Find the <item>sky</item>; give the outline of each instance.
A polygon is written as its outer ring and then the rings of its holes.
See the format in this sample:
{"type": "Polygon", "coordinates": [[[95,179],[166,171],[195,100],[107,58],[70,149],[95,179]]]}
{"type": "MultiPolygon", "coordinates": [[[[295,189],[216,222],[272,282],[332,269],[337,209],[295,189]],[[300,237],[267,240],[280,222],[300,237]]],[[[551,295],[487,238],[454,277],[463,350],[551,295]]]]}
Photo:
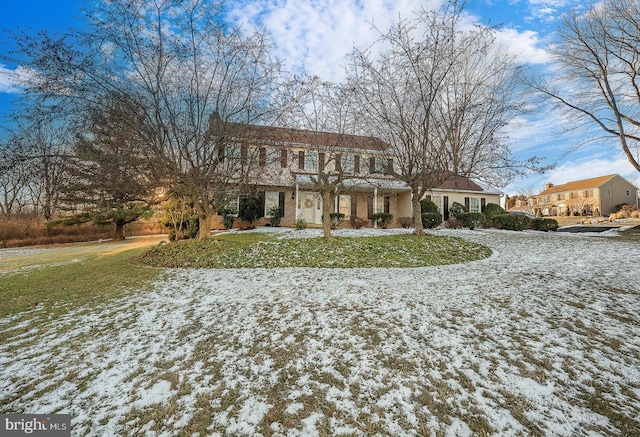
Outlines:
{"type": "MultiPolygon", "coordinates": [[[[409,17],[421,7],[430,8],[437,7],[442,0],[230,0],[228,20],[242,25],[244,29],[264,28],[271,36],[274,46],[274,55],[284,61],[286,69],[297,74],[307,73],[320,76],[324,80],[339,82],[344,78],[344,67],[354,46],[363,50],[377,38],[376,28],[384,32],[400,17],[409,17]]],[[[640,186],[640,175],[628,162],[616,146],[604,141],[577,147],[582,138],[580,133],[567,134],[557,114],[539,114],[516,122],[508,133],[507,143],[516,157],[524,159],[534,155],[544,158],[544,164],[555,164],[556,168],[541,175],[534,175],[517,179],[501,190],[508,194],[532,194],[542,191],[546,182],[559,184],[575,180],[616,173],[640,186]]],[[[585,9],[591,4],[591,0],[468,0],[465,9],[465,19],[468,23],[495,24],[501,26],[496,38],[516,53],[522,62],[536,68],[549,68],[550,57],[546,49],[559,25],[561,15],[572,7],[585,9]]],[[[29,28],[32,33],[45,28],[50,32],[61,32],[67,28],[81,26],[80,9],[85,0],[0,0],[0,29],[29,28]]],[[[11,113],[18,90],[4,73],[17,67],[0,62],[0,117],[11,113]]],[[[0,33],[0,53],[4,54],[12,47],[5,31],[0,33]]]]}

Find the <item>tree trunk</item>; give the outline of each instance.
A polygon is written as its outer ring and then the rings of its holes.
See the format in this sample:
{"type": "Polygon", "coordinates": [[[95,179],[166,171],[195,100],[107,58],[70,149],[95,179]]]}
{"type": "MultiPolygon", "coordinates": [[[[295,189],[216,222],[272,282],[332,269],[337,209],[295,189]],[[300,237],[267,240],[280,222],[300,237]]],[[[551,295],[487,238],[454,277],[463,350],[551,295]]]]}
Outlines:
{"type": "Polygon", "coordinates": [[[115,221],[115,226],[114,239],[119,240],[124,240],[125,238],[124,233],[124,229],[125,223],[120,221],[115,221]]]}
{"type": "Polygon", "coordinates": [[[197,237],[197,241],[202,241],[210,238],[211,234],[211,214],[207,212],[198,212],[199,223],[199,227],[197,237]]]}
{"type": "Polygon", "coordinates": [[[322,208],[323,213],[322,217],[323,231],[323,238],[327,239],[331,238],[331,224],[332,224],[330,215],[332,211],[332,197],[328,191],[321,194],[323,203],[322,208]]]}
{"type": "Polygon", "coordinates": [[[413,218],[415,230],[414,229],[414,234],[420,236],[425,235],[422,222],[422,215],[420,201],[420,197],[416,190],[412,190],[412,198],[413,218]]]}

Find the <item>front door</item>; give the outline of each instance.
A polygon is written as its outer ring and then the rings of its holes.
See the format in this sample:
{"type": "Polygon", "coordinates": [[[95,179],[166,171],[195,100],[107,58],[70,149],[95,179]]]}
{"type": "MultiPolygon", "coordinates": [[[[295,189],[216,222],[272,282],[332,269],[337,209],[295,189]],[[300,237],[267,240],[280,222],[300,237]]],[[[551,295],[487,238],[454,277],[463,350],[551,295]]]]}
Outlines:
{"type": "Polygon", "coordinates": [[[322,212],[322,201],[321,197],[318,193],[306,192],[299,192],[300,200],[300,218],[311,224],[321,224],[322,212]]]}

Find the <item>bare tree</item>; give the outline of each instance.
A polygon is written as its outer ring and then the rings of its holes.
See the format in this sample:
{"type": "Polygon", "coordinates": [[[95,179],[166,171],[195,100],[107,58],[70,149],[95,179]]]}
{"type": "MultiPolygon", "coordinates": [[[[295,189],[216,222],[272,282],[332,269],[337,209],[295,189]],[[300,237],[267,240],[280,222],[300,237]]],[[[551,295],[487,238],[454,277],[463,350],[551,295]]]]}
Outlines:
{"type": "Polygon", "coordinates": [[[509,54],[504,48],[496,44],[492,29],[486,28],[461,37],[461,44],[468,37],[466,51],[456,58],[456,52],[449,54],[457,60],[446,81],[446,85],[437,96],[434,103],[437,121],[432,127],[435,132],[435,141],[440,142],[448,169],[451,173],[480,180],[494,186],[506,185],[513,177],[524,169],[535,167],[539,160],[535,157],[523,162],[513,159],[509,150],[503,130],[514,118],[524,113],[526,108],[521,87],[523,79],[514,55],[509,54]]]}
{"type": "MultiPolygon", "coordinates": [[[[358,177],[351,171],[345,171],[353,167],[354,151],[357,146],[353,141],[362,141],[366,139],[352,134],[357,130],[357,121],[353,106],[354,100],[349,98],[348,93],[345,89],[335,84],[323,81],[317,76],[294,77],[286,91],[289,96],[287,109],[284,113],[284,123],[290,126],[315,132],[317,135],[308,135],[308,138],[317,140],[317,144],[310,144],[311,147],[317,149],[318,161],[315,169],[305,175],[311,188],[320,194],[322,201],[322,221],[324,238],[330,238],[332,223],[331,216],[336,197],[340,191],[345,190],[345,181],[358,177]]],[[[375,144],[374,140],[367,143],[375,144]]]]}
{"type": "MultiPolygon", "coordinates": [[[[591,131],[595,128],[618,144],[636,170],[640,171],[640,67],[638,61],[640,54],[640,4],[635,0],[606,0],[595,4],[585,14],[575,11],[565,17],[556,42],[551,46],[557,68],[553,76],[532,81],[531,86],[569,113],[571,125],[576,129],[591,131]]],[[[596,136],[591,141],[602,137],[596,136]]]]}
{"type": "Polygon", "coordinates": [[[73,139],[73,131],[67,120],[42,112],[38,107],[28,107],[23,109],[13,116],[16,125],[11,131],[11,140],[14,154],[23,164],[25,168],[24,175],[27,183],[31,205],[37,217],[43,217],[48,221],[54,217],[58,210],[62,185],[65,178],[65,162],[70,154],[70,144],[73,139]]]}
{"type": "Polygon", "coordinates": [[[5,143],[0,143],[0,215],[5,216],[9,216],[15,213],[21,212],[22,206],[26,203],[27,185],[27,165],[20,157],[12,140],[10,140],[5,143]]]}
{"type": "Polygon", "coordinates": [[[132,113],[143,110],[141,134],[146,136],[146,152],[154,166],[156,174],[162,174],[167,184],[180,187],[193,201],[200,220],[199,238],[208,238],[211,217],[234,191],[233,187],[244,183],[251,156],[235,156],[233,152],[241,147],[242,125],[260,122],[270,114],[269,96],[279,73],[279,64],[269,58],[270,46],[265,36],[258,33],[246,36],[238,29],[226,25],[220,14],[222,4],[213,0],[115,0],[98,2],[94,9],[87,11],[89,26],[87,31],[74,31],[69,35],[55,38],[45,34],[34,37],[22,34],[14,36],[33,74],[19,76],[29,96],[49,101],[58,108],[71,107],[78,113],[86,112],[87,107],[104,105],[103,95],[120,96],[123,104],[133,104],[132,113]]]}
{"type": "Polygon", "coordinates": [[[414,225],[416,235],[423,235],[420,202],[426,191],[441,184],[457,173],[467,176],[488,175],[490,168],[497,169],[504,166],[500,162],[508,151],[497,135],[516,111],[517,103],[508,96],[514,87],[511,82],[504,82],[514,70],[513,60],[494,47],[493,28],[477,27],[471,30],[461,30],[460,20],[462,8],[456,1],[436,11],[419,10],[412,20],[401,19],[389,32],[382,35],[375,48],[380,51],[375,57],[373,51],[354,51],[350,83],[364,110],[362,118],[368,121],[370,133],[388,143],[390,156],[394,163],[392,174],[411,188],[414,225]]]}

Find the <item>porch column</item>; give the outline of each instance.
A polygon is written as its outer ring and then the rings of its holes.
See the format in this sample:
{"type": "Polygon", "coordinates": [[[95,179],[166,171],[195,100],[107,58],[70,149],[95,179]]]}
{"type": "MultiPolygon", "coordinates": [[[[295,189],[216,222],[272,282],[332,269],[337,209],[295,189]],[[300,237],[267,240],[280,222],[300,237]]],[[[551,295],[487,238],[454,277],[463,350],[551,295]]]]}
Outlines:
{"type": "Polygon", "coordinates": [[[299,218],[299,212],[300,214],[299,205],[299,200],[298,202],[299,196],[299,187],[297,182],[295,185],[295,209],[296,213],[295,214],[296,222],[299,218]]]}
{"type": "MultiPolygon", "coordinates": [[[[374,215],[377,214],[377,187],[375,187],[374,190],[373,209],[373,213],[374,215]]],[[[377,229],[377,221],[374,221],[374,228],[377,229]]]]}

